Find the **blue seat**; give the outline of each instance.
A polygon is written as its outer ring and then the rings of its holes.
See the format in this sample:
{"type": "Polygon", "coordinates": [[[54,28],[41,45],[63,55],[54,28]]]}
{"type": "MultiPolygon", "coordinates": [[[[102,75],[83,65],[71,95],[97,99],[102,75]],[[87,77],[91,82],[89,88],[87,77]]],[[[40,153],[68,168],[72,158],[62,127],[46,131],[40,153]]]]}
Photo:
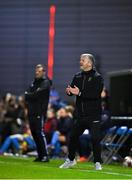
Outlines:
{"type": "Polygon", "coordinates": [[[132,135],[132,128],[130,128],[127,133],[128,135],[132,135]]]}
{"type": "Polygon", "coordinates": [[[113,141],[115,137],[114,136],[115,131],[117,130],[117,126],[114,126],[110,128],[106,131],[106,134],[102,140],[101,141],[101,145],[105,144],[107,142],[112,142],[113,141]]]}
{"type": "MultiPolygon", "coordinates": [[[[110,143],[111,142],[112,143],[116,137],[115,132],[117,130],[117,126],[114,126],[110,128],[106,131],[105,135],[101,141],[102,142],[100,142],[102,147],[103,147],[107,144],[105,143],[110,143]]],[[[107,152],[109,151],[102,151],[102,156],[103,162],[106,158],[107,156],[107,152]]],[[[89,160],[92,161],[93,159],[93,153],[92,151],[89,157],[89,160]]]]}
{"type": "Polygon", "coordinates": [[[128,127],[126,126],[122,126],[120,127],[116,130],[114,134],[114,139],[113,137],[112,141],[108,142],[105,142],[104,144],[107,151],[107,156],[104,160],[105,165],[106,164],[108,164],[112,161],[112,157],[116,155],[121,147],[122,147],[124,143],[132,132],[132,129],[128,129],[128,127]]]}

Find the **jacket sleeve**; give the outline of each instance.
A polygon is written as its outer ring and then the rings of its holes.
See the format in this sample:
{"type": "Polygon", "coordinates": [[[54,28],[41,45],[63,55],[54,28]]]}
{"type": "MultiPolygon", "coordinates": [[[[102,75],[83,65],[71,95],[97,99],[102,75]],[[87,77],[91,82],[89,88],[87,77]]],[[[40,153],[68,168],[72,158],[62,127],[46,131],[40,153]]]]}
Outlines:
{"type": "Polygon", "coordinates": [[[27,92],[26,90],[25,95],[25,99],[28,100],[35,100],[39,98],[41,98],[42,95],[45,96],[47,95],[47,91],[48,93],[50,89],[50,82],[47,80],[46,80],[42,83],[41,84],[41,85],[36,91],[32,92],[27,92]]]}
{"type": "Polygon", "coordinates": [[[101,95],[101,93],[103,89],[104,83],[103,82],[103,78],[101,76],[97,76],[94,80],[94,82],[92,82],[92,83],[86,90],[86,88],[82,90],[81,89],[81,93],[80,97],[84,99],[96,99],[100,97],[101,95]]]}

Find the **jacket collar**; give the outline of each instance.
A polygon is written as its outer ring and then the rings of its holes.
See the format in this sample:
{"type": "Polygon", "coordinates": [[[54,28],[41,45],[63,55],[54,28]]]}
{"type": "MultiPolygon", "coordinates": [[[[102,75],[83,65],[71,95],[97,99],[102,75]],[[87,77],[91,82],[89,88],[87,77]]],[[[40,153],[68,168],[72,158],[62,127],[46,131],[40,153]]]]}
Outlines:
{"type": "Polygon", "coordinates": [[[92,69],[89,71],[82,71],[82,74],[85,75],[91,75],[95,73],[95,71],[96,70],[92,69]]]}

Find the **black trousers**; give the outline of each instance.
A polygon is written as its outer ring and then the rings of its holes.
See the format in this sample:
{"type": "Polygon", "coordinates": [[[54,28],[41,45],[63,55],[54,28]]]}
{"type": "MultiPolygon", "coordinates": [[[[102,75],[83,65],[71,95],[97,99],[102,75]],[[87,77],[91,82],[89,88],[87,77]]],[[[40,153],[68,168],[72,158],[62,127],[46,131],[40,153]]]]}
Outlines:
{"type": "Polygon", "coordinates": [[[89,129],[91,135],[92,141],[93,150],[94,162],[102,162],[101,157],[101,147],[100,142],[101,138],[100,121],[87,118],[80,118],[78,119],[74,122],[73,129],[72,129],[69,141],[68,150],[69,148],[69,154],[68,156],[70,160],[73,160],[75,158],[75,154],[78,147],[79,140],[79,136],[82,135],[85,129],[89,129]]]}
{"type": "Polygon", "coordinates": [[[44,120],[42,115],[39,116],[35,115],[29,115],[29,122],[32,135],[34,140],[36,144],[38,156],[38,158],[42,159],[45,156],[47,156],[47,150],[46,146],[47,144],[44,132],[43,133],[43,128],[44,120]]]}

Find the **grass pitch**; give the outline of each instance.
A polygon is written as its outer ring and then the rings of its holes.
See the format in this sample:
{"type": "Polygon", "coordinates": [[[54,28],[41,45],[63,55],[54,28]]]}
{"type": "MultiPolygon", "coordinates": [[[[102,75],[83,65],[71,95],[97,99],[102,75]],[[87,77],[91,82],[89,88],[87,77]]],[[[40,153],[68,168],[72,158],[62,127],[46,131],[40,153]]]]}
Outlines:
{"type": "Polygon", "coordinates": [[[95,171],[94,168],[94,164],[89,162],[85,163],[79,163],[75,166],[70,169],[59,169],[58,166],[64,162],[63,160],[52,160],[48,163],[45,163],[33,162],[33,158],[27,158],[0,156],[0,179],[132,179],[132,168],[123,167],[122,165],[103,165],[103,170],[101,171],[95,171]]]}

